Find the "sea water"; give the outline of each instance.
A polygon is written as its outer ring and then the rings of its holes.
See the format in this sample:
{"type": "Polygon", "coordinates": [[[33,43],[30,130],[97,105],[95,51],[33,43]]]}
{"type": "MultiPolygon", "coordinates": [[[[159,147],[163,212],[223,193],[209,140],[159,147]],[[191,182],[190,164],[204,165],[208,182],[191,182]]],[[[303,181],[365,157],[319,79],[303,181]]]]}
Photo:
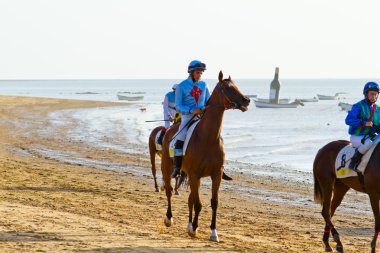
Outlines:
{"type": "MultiPolygon", "coordinates": [[[[353,103],[362,99],[362,88],[367,80],[361,79],[283,79],[281,83],[280,98],[314,98],[317,94],[332,95],[338,92],[344,92],[339,100],[312,102],[296,108],[270,109],[256,108],[252,100],[247,112],[242,112],[238,110],[230,110],[225,112],[222,131],[226,152],[226,158],[229,160],[260,165],[266,165],[279,170],[311,172],[314,158],[318,150],[328,142],[339,139],[349,139],[346,126],[344,122],[347,112],[342,111],[338,106],[339,102],[353,103]]],[[[28,96],[105,101],[118,101],[117,92],[141,92],[144,96],[144,100],[133,102],[128,106],[123,105],[112,107],[71,110],[72,116],[78,120],[78,127],[70,131],[69,135],[74,139],[80,139],[94,146],[118,149],[127,152],[139,152],[146,154],[149,133],[154,127],[162,125],[162,122],[145,122],[149,120],[163,120],[162,102],[166,93],[171,90],[171,86],[181,80],[18,80],[0,80],[0,95],[28,96]],[[123,145],[127,141],[136,145],[136,150],[129,150],[123,145]],[[113,131],[112,136],[119,136],[119,138],[103,139],[113,131]]],[[[236,79],[235,83],[243,94],[250,95],[256,94],[260,98],[269,98],[269,89],[270,79],[236,79]]],[[[64,118],[60,118],[60,111],[51,113],[50,117],[53,122],[64,124],[64,118]]],[[[211,92],[215,86],[217,80],[206,80],[211,92]]]]}

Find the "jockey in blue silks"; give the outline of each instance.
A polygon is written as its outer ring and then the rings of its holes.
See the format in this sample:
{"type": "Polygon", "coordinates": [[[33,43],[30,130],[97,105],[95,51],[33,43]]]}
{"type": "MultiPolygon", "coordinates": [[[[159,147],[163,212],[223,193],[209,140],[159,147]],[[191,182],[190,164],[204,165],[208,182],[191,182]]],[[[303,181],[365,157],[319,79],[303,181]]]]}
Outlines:
{"type": "Polygon", "coordinates": [[[176,138],[174,153],[174,169],[172,175],[173,179],[174,178],[179,175],[182,163],[184,139],[185,139],[189,121],[195,116],[201,114],[205,108],[210,95],[206,82],[202,81],[201,77],[203,73],[206,69],[206,65],[200,61],[195,60],[190,62],[188,69],[189,77],[180,83],[177,88],[175,92],[175,101],[176,109],[182,116],[181,123],[178,131],[175,138],[176,138]]]}
{"type": "Polygon", "coordinates": [[[167,93],[165,96],[163,103],[163,109],[164,115],[165,125],[166,126],[162,127],[160,135],[157,141],[158,144],[162,145],[163,136],[165,135],[166,131],[170,126],[170,122],[174,122],[176,110],[175,105],[175,91],[178,85],[179,84],[174,84],[172,87],[173,90],[167,93]]]}
{"type": "Polygon", "coordinates": [[[349,124],[349,134],[351,135],[350,140],[353,147],[357,149],[354,155],[351,159],[349,166],[350,169],[356,169],[360,162],[362,157],[371,147],[374,141],[377,137],[377,133],[380,133],[380,128],[372,128],[375,126],[380,126],[380,112],[379,107],[375,104],[377,100],[379,93],[379,85],[375,82],[369,82],[365,84],[363,91],[365,98],[359,102],[353,105],[347,116],[345,121],[348,126],[349,124]]]}

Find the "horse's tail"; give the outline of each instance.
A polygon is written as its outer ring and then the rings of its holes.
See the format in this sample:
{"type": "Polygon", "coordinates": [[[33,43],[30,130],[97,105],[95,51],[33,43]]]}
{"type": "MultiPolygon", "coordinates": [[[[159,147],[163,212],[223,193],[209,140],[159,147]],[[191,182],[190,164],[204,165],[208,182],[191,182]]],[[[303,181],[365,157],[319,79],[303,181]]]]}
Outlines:
{"type": "Polygon", "coordinates": [[[313,166],[314,185],[314,201],[322,205],[322,191],[320,185],[320,183],[317,177],[316,176],[317,162],[319,159],[319,158],[321,151],[319,150],[314,161],[313,166]]]}
{"type": "Polygon", "coordinates": [[[319,181],[318,180],[314,174],[314,200],[315,202],[321,204],[322,206],[322,193],[319,181]]]}

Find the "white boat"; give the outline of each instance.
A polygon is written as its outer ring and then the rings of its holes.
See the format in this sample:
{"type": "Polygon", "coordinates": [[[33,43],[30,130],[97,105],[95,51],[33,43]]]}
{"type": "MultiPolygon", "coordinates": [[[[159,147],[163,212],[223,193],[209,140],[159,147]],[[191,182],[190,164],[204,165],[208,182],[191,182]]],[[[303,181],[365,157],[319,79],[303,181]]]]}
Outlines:
{"type": "Polygon", "coordinates": [[[334,96],[327,95],[323,95],[317,94],[319,100],[338,100],[339,98],[339,94],[335,94],[334,96]]]}
{"type": "Polygon", "coordinates": [[[300,99],[301,102],[317,102],[320,100],[316,97],[312,97],[314,98],[310,98],[300,99]]]}
{"type": "Polygon", "coordinates": [[[118,100],[136,101],[142,100],[145,97],[143,96],[129,96],[117,94],[118,100]]]}
{"type": "MultiPolygon", "coordinates": [[[[279,99],[279,103],[282,104],[288,104],[290,103],[290,99],[285,98],[283,99],[279,99]]],[[[264,103],[269,103],[269,99],[255,98],[256,101],[264,103]]]]}
{"type": "Polygon", "coordinates": [[[256,100],[254,100],[255,106],[258,108],[295,108],[302,104],[303,107],[303,103],[299,100],[295,100],[294,102],[290,103],[284,103],[274,104],[265,102],[261,102],[256,100]]]}
{"type": "Polygon", "coordinates": [[[340,102],[338,105],[343,111],[350,111],[353,105],[352,104],[340,102]]]}

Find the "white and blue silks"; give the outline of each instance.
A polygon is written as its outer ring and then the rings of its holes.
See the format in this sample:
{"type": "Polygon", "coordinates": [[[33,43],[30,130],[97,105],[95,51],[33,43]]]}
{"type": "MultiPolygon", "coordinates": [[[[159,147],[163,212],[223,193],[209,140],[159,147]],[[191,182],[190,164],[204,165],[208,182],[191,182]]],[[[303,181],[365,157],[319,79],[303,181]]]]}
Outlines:
{"type": "Polygon", "coordinates": [[[169,91],[165,96],[163,104],[164,117],[165,123],[165,127],[167,130],[170,126],[170,119],[174,119],[176,111],[175,104],[175,91],[169,91]]]}
{"type": "MultiPolygon", "coordinates": [[[[179,129],[175,137],[176,141],[184,141],[186,136],[188,124],[191,119],[194,115],[190,112],[195,109],[201,109],[205,108],[207,102],[210,97],[210,93],[208,88],[206,82],[202,81],[194,82],[189,76],[189,78],[181,82],[178,86],[175,92],[175,103],[177,111],[182,114],[181,123],[179,129]]],[[[183,149],[176,148],[174,151],[174,156],[181,156],[183,153],[183,149]]]]}

